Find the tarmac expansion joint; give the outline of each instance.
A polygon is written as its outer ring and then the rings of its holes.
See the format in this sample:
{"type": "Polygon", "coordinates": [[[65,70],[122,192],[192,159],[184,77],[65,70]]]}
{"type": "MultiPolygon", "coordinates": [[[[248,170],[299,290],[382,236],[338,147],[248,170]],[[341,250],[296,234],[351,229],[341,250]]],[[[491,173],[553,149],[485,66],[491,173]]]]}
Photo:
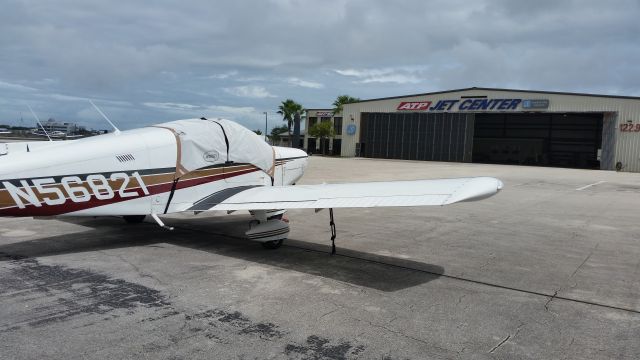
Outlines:
{"type": "Polygon", "coordinates": [[[526,325],[525,323],[521,323],[517,328],[515,332],[512,334],[507,335],[506,337],[491,349],[488,353],[492,353],[502,346],[503,345],[509,340],[516,337],[522,328],[526,325]]]}

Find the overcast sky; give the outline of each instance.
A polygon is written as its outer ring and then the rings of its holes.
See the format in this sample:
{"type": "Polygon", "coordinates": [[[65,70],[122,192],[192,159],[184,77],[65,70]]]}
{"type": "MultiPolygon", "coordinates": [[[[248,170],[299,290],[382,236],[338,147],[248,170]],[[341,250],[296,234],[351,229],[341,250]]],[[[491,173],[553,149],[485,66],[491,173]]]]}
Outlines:
{"type": "Polygon", "coordinates": [[[113,1],[97,0],[23,1],[3,0],[0,13],[0,123],[19,124],[21,114],[27,127],[34,124],[26,104],[30,104],[40,117],[76,121],[91,128],[108,128],[85,98],[91,98],[123,129],[188,117],[223,117],[233,119],[253,129],[264,129],[264,110],[269,112],[270,126],[283,123],[275,112],[280,102],[290,97],[308,108],[328,108],[338,94],[347,94],[365,99],[478,86],[631,95],[640,96],[640,0],[613,1],[591,0],[560,1],[470,0],[413,1],[351,0],[298,1],[294,0],[246,1],[195,0],[185,1],[113,1]]]}

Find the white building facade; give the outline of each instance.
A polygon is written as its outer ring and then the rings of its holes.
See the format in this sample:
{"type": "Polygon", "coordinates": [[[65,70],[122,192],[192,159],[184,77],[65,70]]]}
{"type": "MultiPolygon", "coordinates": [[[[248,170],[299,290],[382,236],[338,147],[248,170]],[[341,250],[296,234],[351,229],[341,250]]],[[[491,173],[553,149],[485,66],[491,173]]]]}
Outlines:
{"type": "MultiPolygon", "coordinates": [[[[332,123],[334,130],[334,137],[328,139],[324,139],[324,147],[326,155],[341,155],[341,146],[343,134],[343,118],[341,114],[334,114],[332,109],[307,109],[306,113],[305,128],[305,133],[308,135],[310,127],[320,122],[330,121],[332,123]]],[[[322,147],[321,140],[308,136],[306,136],[304,142],[304,149],[309,153],[321,153],[322,147]]]]}

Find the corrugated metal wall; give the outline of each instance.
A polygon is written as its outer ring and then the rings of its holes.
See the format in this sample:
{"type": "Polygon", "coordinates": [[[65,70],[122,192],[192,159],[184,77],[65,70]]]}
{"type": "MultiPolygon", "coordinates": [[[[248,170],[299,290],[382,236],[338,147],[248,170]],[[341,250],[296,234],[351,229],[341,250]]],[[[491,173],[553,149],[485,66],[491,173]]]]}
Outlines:
{"type": "Polygon", "coordinates": [[[361,121],[361,155],[365,157],[378,158],[461,162],[471,160],[473,132],[473,114],[457,113],[363,113],[361,121]]]}
{"type": "MultiPolygon", "coordinates": [[[[603,153],[606,157],[605,161],[607,170],[617,162],[623,162],[623,171],[640,172],[640,132],[621,132],[620,124],[630,121],[634,123],[640,123],[640,99],[607,97],[529,92],[515,92],[504,90],[494,90],[472,89],[467,90],[428,95],[423,95],[400,98],[369,101],[345,105],[343,113],[343,134],[346,134],[346,127],[352,124],[359,128],[361,124],[360,113],[403,113],[397,110],[398,104],[403,101],[430,101],[435,104],[438,100],[458,99],[462,96],[484,96],[492,98],[548,99],[551,105],[543,112],[597,112],[615,114],[610,119],[615,119],[615,125],[603,128],[603,147],[603,153]],[[609,160],[613,155],[613,161],[609,160]]],[[[354,135],[343,135],[341,156],[355,156],[356,145],[359,141],[359,131],[354,135]]],[[[510,112],[522,112],[521,108],[510,112]]],[[[442,112],[428,111],[428,113],[444,113],[442,112]]]]}

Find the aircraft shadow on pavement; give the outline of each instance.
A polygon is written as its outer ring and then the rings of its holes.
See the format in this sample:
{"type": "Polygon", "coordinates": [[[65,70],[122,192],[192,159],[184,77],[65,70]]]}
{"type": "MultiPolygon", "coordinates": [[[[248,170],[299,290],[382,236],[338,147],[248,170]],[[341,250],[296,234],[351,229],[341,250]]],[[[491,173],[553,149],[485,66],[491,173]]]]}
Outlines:
{"type": "Polygon", "coordinates": [[[387,292],[396,291],[426,283],[437,278],[444,273],[444,267],[410,260],[379,255],[353,250],[340,248],[338,239],[338,256],[330,256],[330,246],[293,239],[285,240],[285,245],[276,250],[266,250],[259,244],[239,237],[244,231],[248,223],[244,217],[240,220],[214,221],[210,219],[167,219],[168,224],[177,228],[173,231],[167,231],[153,224],[123,224],[123,220],[116,218],[86,218],[61,220],[91,228],[86,231],[8,244],[0,246],[0,261],[14,260],[26,257],[38,257],[77,253],[166,243],[280,268],[313,275],[387,292]]]}

